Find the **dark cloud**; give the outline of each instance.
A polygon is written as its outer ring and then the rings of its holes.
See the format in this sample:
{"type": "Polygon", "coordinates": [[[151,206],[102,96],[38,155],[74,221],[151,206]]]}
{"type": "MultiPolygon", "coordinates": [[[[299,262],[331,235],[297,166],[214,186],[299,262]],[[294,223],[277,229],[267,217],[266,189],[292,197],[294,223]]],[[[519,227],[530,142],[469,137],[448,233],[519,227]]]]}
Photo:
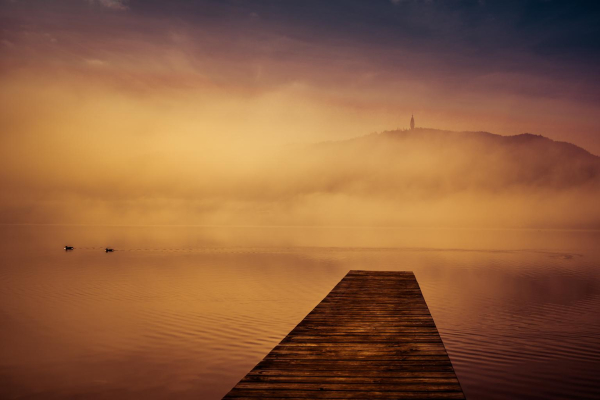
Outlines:
{"type": "MultiPolygon", "coordinates": [[[[357,0],[329,1],[305,0],[304,1],[265,1],[247,2],[229,1],[179,2],[132,2],[131,7],[143,15],[166,16],[205,29],[217,22],[228,30],[226,49],[235,46],[250,60],[259,61],[266,56],[288,59],[291,63],[321,66],[334,63],[336,68],[343,68],[344,64],[355,70],[392,70],[396,68],[415,74],[415,78],[430,79],[426,72],[443,78],[468,80],[472,77],[501,72],[541,75],[553,80],[566,81],[594,77],[598,64],[599,46],[600,6],[594,2],[548,1],[416,1],[404,1],[393,4],[386,0],[372,1],[357,0]],[[260,15],[260,19],[250,18],[249,15],[260,15]]],[[[599,92],[597,80],[591,80],[587,96],[599,92]]],[[[394,77],[385,74],[386,81],[394,77]]]]}

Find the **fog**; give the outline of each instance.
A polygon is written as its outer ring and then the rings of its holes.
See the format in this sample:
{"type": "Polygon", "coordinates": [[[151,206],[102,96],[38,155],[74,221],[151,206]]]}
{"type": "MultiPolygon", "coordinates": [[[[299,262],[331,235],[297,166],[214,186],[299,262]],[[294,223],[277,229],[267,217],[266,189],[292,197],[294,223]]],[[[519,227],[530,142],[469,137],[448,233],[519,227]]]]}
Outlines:
{"type": "Polygon", "coordinates": [[[509,136],[528,132],[579,145],[600,155],[595,52],[582,50],[596,19],[580,7],[568,14],[562,5],[546,4],[536,22],[519,1],[499,7],[480,1],[476,7],[435,2],[375,2],[367,7],[359,2],[266,2],[208,1],[132,2],[126,1],[24,0],[1,2],[0,13],[0,223],[143,225],[326,225],[577,228],[598,228],[598,158],[570,146],[524,135],[508,141],[486,134],[454,134],[446,131],[483,130],[509,136]],[[418,126],[444,130],[418,130],[411,135],[402,133],[414,111],[418,126]],[[564,24],[545,24],[554,17],[568,17],[564,24]]]}
{"type": "Polygon", "coordinates": [[[460,133],[426,129],[372,133],[361,114],[343,116],[338,108],[327,105],[299,87],[287,87],[259,96],[209,87],[188,91],[165,90],[149,93],[80,81],[75,76],[53,82],[30,75],[15,75],[3,80],[1,123],[4,132],[1,138],[0,213],[1,223],[43,223],[128,225],[302,225],[474,227],[503,228],[600,228],[600,163],[598,158],[575,146],[529,135],[510,138],[483,133],[460,133]],[[346,132],[333,121],[356,119],[355,130],[366,135],[346,132]],[[356,139],[337,140],[349,136],[356,139]]]}

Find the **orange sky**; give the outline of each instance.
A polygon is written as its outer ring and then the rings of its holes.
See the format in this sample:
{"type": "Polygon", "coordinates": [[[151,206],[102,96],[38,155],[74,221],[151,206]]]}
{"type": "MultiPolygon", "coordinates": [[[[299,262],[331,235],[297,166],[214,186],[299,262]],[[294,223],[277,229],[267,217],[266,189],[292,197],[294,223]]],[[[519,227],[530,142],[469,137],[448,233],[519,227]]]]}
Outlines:
{"type": "MultiPolygon", "coordinates": [[[[265,149],[295,144],[344,139],[383,130],[407,127],[412,112],[419,126],[456,130],[486,131],[507,135],[529,132],[576,144],[596,154],[600,154],[598,91],[594,71],[595,53],[564,51],[547,45],[549,40],[577,41],[567,29],[574,25],[587,27],[583,13],[546,29],[518,3],[457,6],[451,12],[438,2],[376,1],[369,6],[357,1],[323,3],[258,1],[252,4],[233,1],[174,2],[101,0],[65,0],[50,2],[22,0],[1,2],[0,85],[0,157],[2,186],[11,189],[2,195],[4,199],[38,193],[39,201],[49,201],[48,193],[75,185],[91,198],[102,190],[102,174],[113,176],[151,169],[162,183],[175,170],[201,182],[215,168],[252,168],[265,149]]],[[[551,16],[559,10],[544,10],[551,16]]],[[[169,188],[154,188],[161,193],[169,188]]]]}
{"type": "MultiPolygon", "coordinates": [[[[187,109],[189,115],[178,116],[182,123],[206,137],[201,123],[233,135],[243,126],[247,137],[261,136],[278,143],[303,142],[356,136],[373,131],[406,126],[411,112],[416,113],[418,125],[455,130],[483,130],[506,135],[530,132],[577,144],[596,154],[600,153],[599,125],[597,121],[598,101],[587,60],[540,57],[533,39],[545,32],[539,28],[532,37],[513,43],[498,33],[504,28],[516,36],[515,18],[502,9],[493,20],[507,19],[484,31],[485,20],[470,28],[463,19],[469,18],[468,10],[456,6],[455,15],[443,17],[442,10],[391,3],[374,5],[369,12],[408,15],[412,19],[375,22],[357,19],[358,5],[344,7],[348,14],[323,24],[324,14],[342,10],[306,6],[305,15],[292,17],[285,13],[299,12],[263,2],[250,5],[208,2],[159,4],[116,1],[70,1],[51,2],[22,1],[2,3],[2,47],[3,125],[14,126],[13,116],[32,112],[31,103],[39,107],[34,112],[49,113],[51,108],[97,107],[119,101],[138,110],[132,119],[162,118],[147,102],[157,98],[166,120],[173,108],[187,109]],[[472,43],[475,35],[488,32],[490,38],[485,43],[472,43]],[[44,96],[61,96],[49,103],[44,96]],[[508,41],[503,47],[492,43],[508,41]],[[407,27],[398,28],[403,21],[407,27]]],[[[117,110],[102,109],[108,119],[120,117],[117,110]]],[[[63,118],[48,123],[69,125],[63,118]]],[[[143,122],[129,121],[123,129],[143,122]]]]}

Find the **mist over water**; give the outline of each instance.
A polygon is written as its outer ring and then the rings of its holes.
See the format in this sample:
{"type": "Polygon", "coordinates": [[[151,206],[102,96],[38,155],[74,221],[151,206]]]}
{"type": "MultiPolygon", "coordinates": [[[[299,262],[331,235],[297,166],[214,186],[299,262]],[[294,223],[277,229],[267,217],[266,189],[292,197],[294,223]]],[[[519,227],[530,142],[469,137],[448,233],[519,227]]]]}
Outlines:
{"type": "Polygon", "coordinates": [[[219,399],[301,320],[350,269],[397,270],[414,271],[468,399],[528,398],[533,399],[600,398],[597,377],[600,373],[600,260],[598,231],[353,228],[261,228],[4,226],[0,228],[0,249],[4,257],[0,271],[0,354],[0,398],[63,399],[79,396],[92,399],[167,398],[219,399]],[[66,244],[77,247],[70,253],[61,249],[66,244]],[[103,253],[105,246],[115,247],[115,253],[103,253]]]}
{"type": "Polygon", "coordinates": [[[0,223],[62,223],[124,225],[380,226],[478,228],[538,228],[597,229],[600,225],[600,211],[596,203],[600,195],[600,158],[576,146],[529,134],[508,137],[482,132],[456,132],[418,128],[410,131],[390,131],[345,140],[307,145],[269,146],[267,141],[244,141],[234,144],[228,141],[184,149],[184,143],[158,141],[141,151],[130,136],[109,145],[99,155],[84,142],[71,144],[57,153],[66,160],[57,170],[53,160],[37,159],[38,165],[18,164],[18,180],[10,168],[0,173],[0,179],[10,191],[0,195],[0,223]]]}

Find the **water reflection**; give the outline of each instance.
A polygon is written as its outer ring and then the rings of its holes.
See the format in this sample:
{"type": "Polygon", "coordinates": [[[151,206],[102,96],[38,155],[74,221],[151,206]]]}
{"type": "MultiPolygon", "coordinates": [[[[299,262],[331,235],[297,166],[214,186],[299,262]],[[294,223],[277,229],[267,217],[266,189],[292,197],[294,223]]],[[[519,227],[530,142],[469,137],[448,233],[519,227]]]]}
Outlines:
{"type": "Polygon", "coordinates": [[[600,315],[599,232],[578,231],[472,231],[335,228],[202,228],[168,227],[111,228],[13,226],[0,228],[2,254],[0,308],[0,393],[2,398],[150,398],[219,398],[295,326],[350,269],[414,270],[468,398],[588,398],[600,395],[600,387],[595,380],[600,373],[600,315]],[[66,242],[75,246],[72,252],[62,250],[66,242]],[[116,248],[112,255],[103,252],[106,246],[116,248]]]}

